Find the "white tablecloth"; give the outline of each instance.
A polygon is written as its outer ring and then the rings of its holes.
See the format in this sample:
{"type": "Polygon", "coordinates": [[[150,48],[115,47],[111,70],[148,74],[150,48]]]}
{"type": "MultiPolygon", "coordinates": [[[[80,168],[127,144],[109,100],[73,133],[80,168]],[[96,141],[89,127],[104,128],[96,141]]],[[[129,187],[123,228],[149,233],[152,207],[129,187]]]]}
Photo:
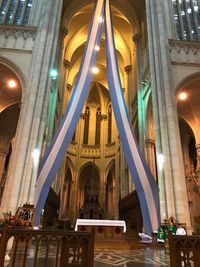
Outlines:
{"type": "Polygon", "coordinates": [[[78,229],[78,226],[105,226],[122,227],[123,229],[124,234],[126,231],[126,225],[125,221],[121,220],[102,220],[86,219],[77,219],[75,227],[75,231],[79,230],[78,229]]]}

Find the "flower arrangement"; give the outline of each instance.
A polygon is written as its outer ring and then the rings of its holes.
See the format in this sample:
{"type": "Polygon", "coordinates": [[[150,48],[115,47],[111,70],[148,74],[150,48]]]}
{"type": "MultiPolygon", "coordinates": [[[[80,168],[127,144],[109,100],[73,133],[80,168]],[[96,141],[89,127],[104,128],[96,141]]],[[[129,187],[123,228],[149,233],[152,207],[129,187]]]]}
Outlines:
{"type": "Polygon", "coordinates": [[[195,232],[195,234],[196,234],[200,235],[200,224],[195,224],[194,228],[195,232]]]}
{"type": "Polygon", "coordinates": [[[13,228],[18,227],[21,225],[21,222],[18,217],[12,215],[11,212],[3,212],[3,218],[0,219],[0,228],[2,228],[6,226],[9,228],[13,228]]]}

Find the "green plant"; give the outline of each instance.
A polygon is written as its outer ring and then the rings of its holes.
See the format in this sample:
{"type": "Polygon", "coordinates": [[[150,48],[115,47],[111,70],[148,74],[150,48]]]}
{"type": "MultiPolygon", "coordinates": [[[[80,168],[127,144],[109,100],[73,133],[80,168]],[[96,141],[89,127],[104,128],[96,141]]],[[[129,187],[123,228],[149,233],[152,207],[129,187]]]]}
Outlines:
{"type": "Polygon", "coordinates": [[[194,226],[195,232],[196,234],[200,234],[200,224],[195,224],[195,228],[194,226]]]}
{"type": "Polygon", "coordinates": [[[15,217],[17,216],[12,216],[11,212],[3,212],[3,217],[4,218],[0,219],[0,228],[4,228],[2,227],[7,226],[9,228],[14,228],[20,226],[21,224],[20,220],[17,218],[15,217]]]}

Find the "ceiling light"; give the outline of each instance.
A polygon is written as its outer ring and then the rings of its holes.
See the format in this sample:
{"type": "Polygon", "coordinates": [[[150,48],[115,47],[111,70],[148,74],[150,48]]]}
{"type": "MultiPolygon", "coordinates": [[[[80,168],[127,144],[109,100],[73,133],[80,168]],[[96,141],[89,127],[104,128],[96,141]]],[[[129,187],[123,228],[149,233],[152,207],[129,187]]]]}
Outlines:
{"type": "Polygon", "coordinates": [[[93,48],[97,51],[101,50],[99,49],[101,48],[97,45],[93,48]]]}
{"type": "Polygon", "coordinates": [[[98,22],[101,23],[103,22],[103,17],[99,16],[101,17],[98,17],[98,22]]]}
{"type": "Polygon", "coordinates": [[[158,162],[158,166],[161,171],[163,169],[164,161],[164,155],[162,154],[158,154],[157,158],[158,162]]]}
{"type": "Polygon", "coordinates": [[[181,92],[179,95],[179,99],[182,100],[186,100],[188,96],[186,92],[181,92]]]}
{"type": "Polygon", "coordinates": [[[99,68],[95,67],[93,67],[92,70],[93,74],[95,74],[99,73],[99,68]]]}
{"type": "Polygon", "coordinates": [[[51,69],[50,74],[50,76],[53,78],[51,79],[56,79],[58,75],[58,71],[55,69],[51,69]]]}
{"type": "Polygon", "coordinates": [[[40,154],[39,148],[38,150],[37,148],[33,150],[32,155],[33,161],[35,165],[38,163],[40,154]]]}
{"type": "Polygon", "coordinates": [[[14,88],[18,85],[17,84],[15,80],[9,80],[8,83],[8,87],[10,88],[14,88]]]}

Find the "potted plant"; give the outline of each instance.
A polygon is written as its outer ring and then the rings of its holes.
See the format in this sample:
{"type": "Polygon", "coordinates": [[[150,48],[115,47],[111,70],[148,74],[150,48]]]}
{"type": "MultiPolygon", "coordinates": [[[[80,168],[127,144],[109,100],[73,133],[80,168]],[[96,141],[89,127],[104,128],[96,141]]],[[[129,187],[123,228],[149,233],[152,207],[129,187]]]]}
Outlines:
{"type": "Polygon", "coordinates": [[[200,235],[200,224],[196,224],[195,223],[194,230],[193,234],[196,235],[200,235]]]}

